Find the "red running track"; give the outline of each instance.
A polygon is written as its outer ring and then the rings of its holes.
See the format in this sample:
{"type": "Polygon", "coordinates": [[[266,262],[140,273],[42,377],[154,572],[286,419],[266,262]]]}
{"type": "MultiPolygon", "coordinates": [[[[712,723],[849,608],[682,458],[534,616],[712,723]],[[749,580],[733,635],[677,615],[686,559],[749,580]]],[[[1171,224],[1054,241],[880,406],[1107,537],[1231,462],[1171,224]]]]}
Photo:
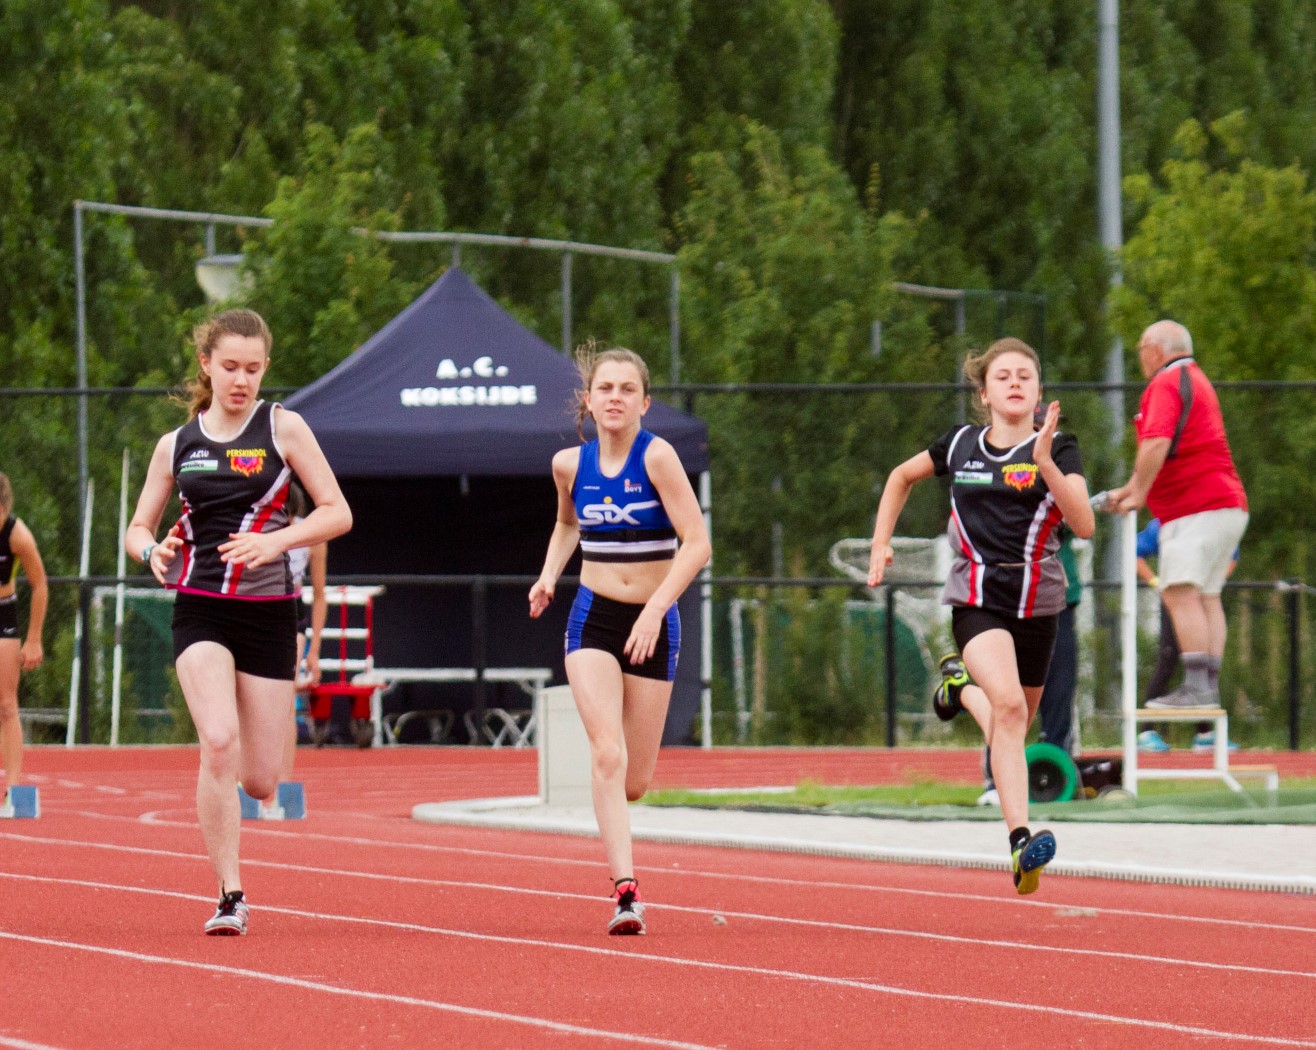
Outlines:
{"type": "MultiPolygon", "coordinates": [[[[26,767],[42,792],[43,818],[0,825],[0,1047],[278,1048],[623,1046],[692,1047],[1058,1046],[1152,1047],[1316,1046],[1316,907],[1311,898],[1070,878],[1045,879],[1038,896],[1019,899],[1001,873],[647,843],[635,845],[652,930],[646,938],[607,938],[609,881],[595,840],[416,824],[408,816],[415,802],[534,792],[534,753],[453,748],[302,752],[297,763],[311,812],[305,821],[243,826],[244,883],[253,909],[246,938],[207,938],[200,933],[216,895],[192,807],[196,751],[31,749],[26,767]]],[[[774,751],[665,752],[659,768],[664,785],[898,779],[931,765],[976,776],[973,752],[774,751]]]]}

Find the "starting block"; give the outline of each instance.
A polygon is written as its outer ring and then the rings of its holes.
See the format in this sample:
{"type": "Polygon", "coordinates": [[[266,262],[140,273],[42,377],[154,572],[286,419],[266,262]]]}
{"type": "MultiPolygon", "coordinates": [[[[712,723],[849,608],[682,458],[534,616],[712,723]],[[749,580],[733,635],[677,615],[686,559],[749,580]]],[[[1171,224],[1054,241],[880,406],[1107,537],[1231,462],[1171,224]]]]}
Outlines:
{"type": "Polygon", "coordinates": [[[40,816],[39,790],[33,785],[16,785],[8,790],[8,805],[0,805],[0,817],[19,819],[33,819],[40,816]]]}
{"type": "Polygon", "coordinates": [[[238,790],[242,819],[247,820],[263,819],[268,820],[305,819],[306,811],[304,785],[300,782],[280,782],[273,802],[263,806],[260,802],[246,793],[239,784],[238,790]]]}

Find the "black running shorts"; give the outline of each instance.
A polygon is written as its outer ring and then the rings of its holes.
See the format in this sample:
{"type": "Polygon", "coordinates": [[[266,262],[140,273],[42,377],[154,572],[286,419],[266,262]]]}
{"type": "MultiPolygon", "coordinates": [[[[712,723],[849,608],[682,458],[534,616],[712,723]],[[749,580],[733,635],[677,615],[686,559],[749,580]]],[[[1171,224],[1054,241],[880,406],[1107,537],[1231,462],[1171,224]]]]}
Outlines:
{"type": "Polygon", "coordinates": [[[178,592],[174,606],[172,628],[175,661],[191,645],[202,641],[216,642],[232,654],[236,670],[256,677],[294,681],[297,658],[297,599],[248,600],[178,592]]]}
{"type": "Polygon", "coordinates": [[[1045,684],[1057,633],[1058,614],[1023,619],[977,607],[953,606],[952,611],[952,628],[957,647],[962,655],[968,642],[978,635],[993,629],[1006,630],[1013,638],[1020,684],[1026,687],[1040,687],[1045,684]]]}

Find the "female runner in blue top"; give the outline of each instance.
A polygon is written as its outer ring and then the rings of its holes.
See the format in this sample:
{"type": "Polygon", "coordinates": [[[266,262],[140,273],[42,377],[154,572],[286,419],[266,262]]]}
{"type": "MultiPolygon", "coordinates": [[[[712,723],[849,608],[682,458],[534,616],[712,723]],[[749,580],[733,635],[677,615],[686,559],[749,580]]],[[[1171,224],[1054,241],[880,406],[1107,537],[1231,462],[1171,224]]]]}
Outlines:
{"type": "Polygon", "coordinates": [[[126,551],[149,567],[159,582],[176,591],[172,625],[176,672],[201,744],[197,804],[199,822],[219,886],[220,906],[204,926],[207,935],[245,934],[249,915],[239,872],[240,783],[250,796],[262,801],[275,792],[294,703],[298,591],[291,576],[287,550],[324,542],[350,529],[351,512],[312,432],[300,415],[259,399],[260,383],[269,365],[272,337],[262,317],[241,308],[219,314],[194,332],[199,371],[193,383],[189,422],[158,440],[135,513],[124,537],[126,551]],[[286,507],[292,473],[297,473],[315,507],[304,519],[290,524],[286,507]],[[162,517],[176,485],[184,513],[162,541],[156,542],[162,517]]]}
{"type": "Polygon", "coordinates": [[[710,558],[711,548],[702,512],[676,452],[668,442],[640,428],[650,403],[648,369],[638,354],[621,348],[594,353],[589,346],[580,362],[584,385],[579,402],[579,420],[592,416],[598,438],[555,454],[552,467],[558,494],[557,518],[541,575],[529,593],[530,615],[537,619],[553,600],[556,582],[579,542],[582,552],[581,583],[571,611],[566,638],[565,670],[590,743],[592,801],[613,879],[616,909],[607,929],[610,934],[644,934],[645,924],[634,873],[628,803],[644,796],[656,764],[681,642],[676,602],[710,558]]]}
{"type": "Polygon", "coordinates": [[[951,516],[948,528],[955,557],[942,601],[952,607],[952,630],[964,661],[942,660],[944,681],[935,702],[943,719],[964,708],[980,725],[991,752],[992,772],[1009,835],[1015,886],[1022,895],[1037,890],[1041,869],[1055,856],[1055,835],[1044,829],[1033,836],[1028,829],[1028,778],[1024,739],[1040,702],[1055,641],[1058,615],[1065,607],[1066,575],[1058,557],[1061,520],[1077,537],[1089,538],[1096,529],[1076,440],[1058,432],[1059,402],[1050,402],[1040,429],[1034,430],[1034,413],[1041,400],[1039,359],[1031,346],[1007,337],[964,363],[965,378],[976,388],[987,425],[954,427],[928,448],[895,468],[888,479],[877,511],[867,584],[877,587],[893,557],[890,538],[913,485],[935,475],[951,476],[951,516]]]}

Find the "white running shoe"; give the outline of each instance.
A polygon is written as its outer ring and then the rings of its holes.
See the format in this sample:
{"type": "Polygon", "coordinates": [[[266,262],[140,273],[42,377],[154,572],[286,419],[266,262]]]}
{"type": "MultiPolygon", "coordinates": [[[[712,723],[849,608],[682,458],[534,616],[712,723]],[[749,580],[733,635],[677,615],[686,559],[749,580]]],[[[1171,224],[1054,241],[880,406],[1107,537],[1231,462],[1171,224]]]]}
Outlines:
{"type": "Polygon", "coordinates": [[[617,902],[616,911],[608,926],[608,935],[644,935],[646,931],[644,916],[644,905],[639,901],[638,885],[633,878],[617,882],[614,895],[617,902]]]}
{"type": "Polygon", "coordinates": [[[204,928],[207,935],[233,936],[246,934],[249,914],[249,910],[242,891],[225,892],[219,902],[216,913],[206,923],[204,928]]]}
{"type": "Polygon", "coordinates": [[[982,807],[991,806],[1000,807],[1000,801],[998,793],[995,788],[989,788],[982,793],[976,801],[976,805],[982,807]]]}

